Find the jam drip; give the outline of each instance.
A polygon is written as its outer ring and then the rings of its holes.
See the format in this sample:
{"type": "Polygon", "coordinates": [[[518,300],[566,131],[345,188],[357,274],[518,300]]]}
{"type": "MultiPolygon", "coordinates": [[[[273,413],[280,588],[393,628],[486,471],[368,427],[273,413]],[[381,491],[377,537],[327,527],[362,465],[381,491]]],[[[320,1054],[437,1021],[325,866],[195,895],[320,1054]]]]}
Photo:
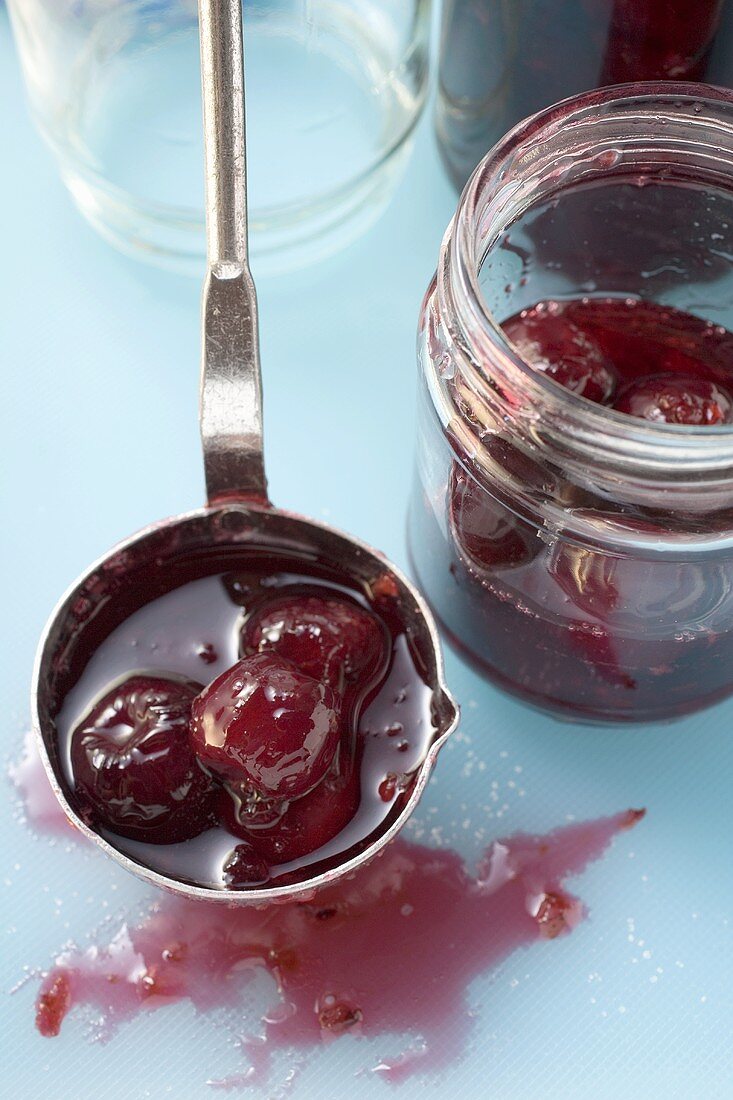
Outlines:
{"type": "Polygon", "coordinates": [[[35,831],[73,841],[82,836],[65,815],[55,795],[50,783],[37,747],[35,735],[30,731],[24,738],[22,750],[17,760],[9,765],[8,777],[19,797],[20,806],[24,821],[35,831]]]}
{"type": "Polygon", "coordinates": [[[241,1034],[238,1004],[249,967],[263,968],[271,974],[286,1012],[271,1009],[264,1020],[264,1048],[251,1036],[251,1048],[263,1068],[274,1049],[316,1050],[324,1039],[343,1035],[410,1036],[403,1054],[383,1059],[375,1069],[393,1081],[417,1072],[442,1068],[463,1051],[471,1030],[467,990],[473,978],[492,969],[519,947],[569,933],[584,916],[584,905],[564,889],[564,880],[600,857],[614,836],[639,822],[644,812],[632,810],[609,818],[567,826],[540,838],[519,834],[492,844],[472,876],[455,851],[432,849],[398,839],[350,880],[322,890],[313,900],[260,910],[234,909],[165,896],[140,925],[125,924],[108,944],[64,952],[44,979],[37,1001],[37,1027],[44,1036],[58,1035],[68,1011],[86,1004],[102,1014],[106,1038],[136,1013],[187,998],[201,1013],[227,1005],[234,1011],[241,1034]]]}

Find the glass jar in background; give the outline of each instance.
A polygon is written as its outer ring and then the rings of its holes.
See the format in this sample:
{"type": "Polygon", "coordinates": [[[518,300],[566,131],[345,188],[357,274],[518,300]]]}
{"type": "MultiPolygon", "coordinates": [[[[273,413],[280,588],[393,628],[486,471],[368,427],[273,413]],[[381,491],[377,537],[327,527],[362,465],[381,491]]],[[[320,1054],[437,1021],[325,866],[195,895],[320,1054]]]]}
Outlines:
{"type": "Polygon", "coordinates": [[[559,100],[596,87],[633,81],[664,80],[704,81],[727,86],[733,84],[733,3],[729,0],[444,0],[439,67],[439,91],[435,113],[438,138],[444,161],[457,188],[462,188],[479,159],[517,122],[559,100]]]}
{"type": "MultiPolygon", "coordinates": [[[[408,156],[412,132],[424,101],[428,68],[429,0],[259,0],[244,6],[251,253],[258,272],[298,266],[336,250],[370,225],[385,207],[408,156]]],[[[103,235],[124,251],[176,268],[200,272],[205,250],[203,222],[203,151],[196,0],[8,0],[34,120],[56,156],[60,171],[80,210],[103,235]]]]}
{"type": "MultiPolygon", "coordinates": [[[[457,649],[493,681],[534,705],[580,720],[653,720],[673,717],[713,703],[733,691],[733,352],[733,93],[696,84],[633,84],[587,93],[535,116],[516,129],[485,158],[465,190],[443,243],[437,273],[425,298],[418,337],[421,376],[416,478],[408,523],[414,572],[457,649]],[[524,359],[499,325],[539,302],[559,316],[570,301],[601,311],[632,357],[666,339],[665,371],[686,370],[687,355],[704,348],[731,380],[728,423],[689,426],[639,419],[574,394],[524,359]]],[[[574,354],[596,354],[580,340],[574,354]]]]}

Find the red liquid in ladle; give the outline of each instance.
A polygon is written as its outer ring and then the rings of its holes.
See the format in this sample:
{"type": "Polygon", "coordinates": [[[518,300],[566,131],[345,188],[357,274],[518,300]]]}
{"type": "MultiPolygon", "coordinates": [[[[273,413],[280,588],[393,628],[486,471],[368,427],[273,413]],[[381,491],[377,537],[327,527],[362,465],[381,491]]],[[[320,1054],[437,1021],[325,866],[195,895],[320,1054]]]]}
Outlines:
{"type": "Polygon", "coordinates": [[[152,561],[114,594],[115,622],[98,631],[83,629],[74,645],[67,682],[56,688],[60,702],[55,718],[62,766],[76,811],[117,848],[138,862],[178,880],[213,887],[255,887],[298,881],[337,865],[363,850],[402,808],[436,731],[432,691],[417,644],[405,625],[396,588],[376,583],[371,591],[331,567],[250,548],[177,558],[163,570],[152,561]]]}

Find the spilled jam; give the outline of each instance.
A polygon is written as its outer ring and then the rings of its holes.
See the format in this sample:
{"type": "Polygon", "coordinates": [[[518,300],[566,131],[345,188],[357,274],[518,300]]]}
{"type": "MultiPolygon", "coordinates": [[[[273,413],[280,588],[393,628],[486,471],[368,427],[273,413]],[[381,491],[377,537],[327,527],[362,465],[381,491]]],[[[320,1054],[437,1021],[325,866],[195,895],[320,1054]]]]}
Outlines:
{"type": "MultiPolygon", "coordinates": [[[[261,1017],[242,1020],[244,1072],[223,1084],[247,1084],[266,1080],[271,1057],[279,1050],[307,1054],[343,1034],[406,1038],[402,1054],[381,1060],[372,1069],[392,1081],[443,1068],[462,1053],[471,1035],[468,988],[475,977],[493,970],[517,948],[570,933],[585,916],[583,903],[565,889],[565,880],[602,856],[615,835],[637,824],[645,811],[631,810],[611,817],[565,826],[541,837],[519,834],[493,842],[472,872],[454,850],[437,850],[399,838],[353,876],[321,891],[310,900],[262,908],[225,908],[216,904],[161,895],[142,921],[123,923],[103,942],[63,951],[43,978],[36,1002],[36,1027],[44,1037],[58,1036],[68,1014],[90,1007],[102,1021],[102,1038],[109,1039],[120,1025],[140,1013],[188,1000],[200,1014],[227,1008],[238,1013],[253,973],[264,970],[272,979],[272,1007],[261,1017]]],[[[59,823],[33,817],[27,803],[28,821],[55,830],[59,823]]]]}

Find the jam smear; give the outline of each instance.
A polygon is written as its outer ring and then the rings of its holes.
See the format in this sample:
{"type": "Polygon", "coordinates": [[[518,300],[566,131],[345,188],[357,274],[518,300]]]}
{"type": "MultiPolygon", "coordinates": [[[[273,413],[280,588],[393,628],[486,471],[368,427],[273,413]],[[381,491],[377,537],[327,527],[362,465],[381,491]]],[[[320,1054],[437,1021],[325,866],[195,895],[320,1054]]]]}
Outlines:
{"type": "Polygon", "coordinates": [[[84,820],[114,846],[138,862],[181,881],[222,889],[293,883],[337,865],[364,849],[405,802],[436,730],[432,685],[426,680],[424,659],[402,618],[398,591],[356,581],[323,563],[247,548],[223,547],[175,558],[164,569],[153,560],[119,583],[110,607],[75,637],[64,662],[65,675],[53,688],[59,703],[54,717],[69,797],[84,820]],[[379,787],[396,769],[397,753],[403,781],[386,804],[379,787]],[[398,720],[405,729],[398,745],[388,735],[398,720]]]}
{"type": "Polygon", "coordinates": [[[33,732],[28,732],[25,737],[20,755],[8,768],[8,776],[19,797],[23,815],[27,824],[37,832],[70,840],[81,838],[81,834],[65,815],[55,795],[42,761],[33,732]]]}
{"type": "Polygon", "coordinates": [[[71,1007],[71,981],[69,971],[60,968],[47,978],[37,999],[36,1010],[36,1026],[41,1035],[45,1037],[54,1037],[59,1034],[63,1020],[71,1007]]]}
{"type": "MultiPolygon", "coordinates": [[[[614,836],[637,823],[645,811],[633,810],[600,820],[570,825],[540,837],[519,834],[493,843],[472,875],[454,850],[435,850],[399,839],[351,878],[319,892],[312,901],[255,909],[230,909],[214,904],[163,896],[142,924],[124,924],[108,944],[64,951],[44,979],[37,1001],[37,1026],[43,1035],[57,1034],[69,1009],[89,1005],[104,1017],[105,1038],[122,1022],[141,1012],[187,998],[201,1012],[227,1006],[237,1012],[250,967],[270,972],[285,1011],[269,1010],[263,1019],[264,1046],[252,1035],[241,1044],[245,1053],[251,1048],[261,1072],[276,1049],[316,1050],[323,1040],[348,1035],[409,1037],[403,1053],[383,1058],[374,1070],[395,1082],[413,1073],[442,1069],[464,1050],[470,1035],[468,988],[473,978],[495,967],[517,948],[570,932],[584,916],[583,904],[565,890],[564,881],[601,856],[614,836]]],[[[261,1021],[250,1020],[249,1027],[256,1031],[261,1021]]]]}

